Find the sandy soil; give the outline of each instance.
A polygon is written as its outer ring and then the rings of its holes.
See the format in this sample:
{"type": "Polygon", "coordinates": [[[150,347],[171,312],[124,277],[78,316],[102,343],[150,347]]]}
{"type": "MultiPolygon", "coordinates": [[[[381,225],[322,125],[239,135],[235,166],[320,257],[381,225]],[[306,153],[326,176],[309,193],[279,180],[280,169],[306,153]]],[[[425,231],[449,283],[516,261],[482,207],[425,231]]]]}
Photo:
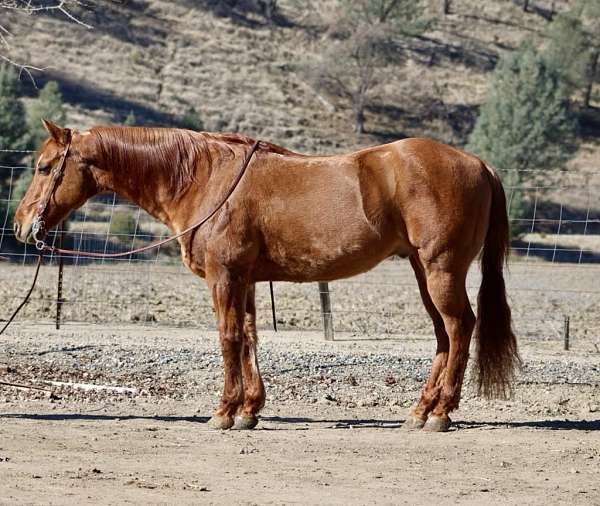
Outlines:
{"type": "Polygon", "coordinates": [[[319,332],[263,332],[260,358],[268,390],[268,402],[258,428],[250,432],[214,432],[205,425],[220,391],[220,366],[215,333],[194,333],[184,329],[70,327],[58,333],[45,326],[18,326],[4,340],[0,363],[5,363],[1,379],[47,387],[43,380],[121,385],[137,389],[135,395],[85,392],[68,387],[54,388],[54,400],[45,393],[0,387],[0,504],[388,504],[600,504],[600,360],[590,341],[567,353],[556,342],[524,340],[521,346],[526,366],[518,378],[513,399],[504,402],[478,399],[468,382],[451,432],[444,434],[405,431],[400,427],[427,371],[434,345],[431,339],[357,339],[341,334],[336,342],[324,342],[319,332]]]}
{"type": "Polygon", "coordinates": [[[112,414],[100,414],[91,409],[52,410],[50,406],[41,404],[28,414],[14,407],[2,416],[0,462],[3,477],[0,492],[5,504],[114,504],[118,503],[155,504],[429,504],[439,502],[447,504],[600,504],[600,422],[553,423],[549,421],[500,424],[464,422],[451,434],[408,433],[399,429],[399,420],[368,413],[375,419],[350,418],[353,428],[337,422],[351,415],[333,410],[303,410],[304,416],[267,416],[256,431],[218,433],[207,429],[204,418],[187,418],[179,414],[194,411],[189,405],[172,405],[159,417],[150,415],[154,407],[146,405],[112,414]]]}

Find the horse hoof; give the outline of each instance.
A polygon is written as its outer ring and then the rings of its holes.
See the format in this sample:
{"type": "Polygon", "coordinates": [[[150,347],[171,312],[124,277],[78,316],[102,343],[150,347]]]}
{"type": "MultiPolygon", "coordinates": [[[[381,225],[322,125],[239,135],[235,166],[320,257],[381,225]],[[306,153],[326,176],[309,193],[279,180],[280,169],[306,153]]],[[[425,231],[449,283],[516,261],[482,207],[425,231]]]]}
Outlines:
{"type": "Polygon", "coordinates": [[[232,430],[249,430],[254,428],[258,423],[258,418],[254,415],[247,416],[237,415],[235,419],[234,425],[232,426],[232,430]]]}
{"type": "Polygon", "coordinates": [[[418,430],[424,427],[426,420],[419,417],[413,415],[409,415],[409,416],[406,420],[402,426],[403,429],[408,430],[418,430]]]}
{"type": "Polygon", "coordinates": [[[207,422],[209,426],[214,429],[221,430],[226,430],[231,428],[234,424],[233,417],[227,416],[213,415],[209,421],[207,422]]]}
{"type": "Polygon", "coordinates": [[[447,432],[451,424],[450,418],[446,415],[439,416],[435,415],[430,415],[428,419],[423,428],[423,430],[431,432],[447,432]]]}

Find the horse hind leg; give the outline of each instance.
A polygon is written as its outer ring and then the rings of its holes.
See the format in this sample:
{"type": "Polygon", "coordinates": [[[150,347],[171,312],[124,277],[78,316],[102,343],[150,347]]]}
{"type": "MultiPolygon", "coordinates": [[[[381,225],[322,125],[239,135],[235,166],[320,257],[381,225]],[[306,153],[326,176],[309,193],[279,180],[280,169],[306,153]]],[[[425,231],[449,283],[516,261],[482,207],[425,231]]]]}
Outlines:
{"type": "Polygon", "coordinates": [[[449,349],[449,338],[445,328],[443,319],[432,300],[427,287],[427,280],[423,265],[417,256],[413,255],[409,259],[415,273],[423,303],[432,320],[437,341],[437,347],[428,379],[422,390],[420,399],[412,409],[403,427],[410,429],[420,429],[425,425],[428,415],[438,401],[445,373],[449,349]]]}
{"type": "Polygon", "coordinates": [[[476,319],[469,302],[465,286],[466,274],[467,269],[462,267],[450,268],[443,259],[436,259],[436,263],[425,264],[425,269],[427,281],[427,288],[433,303],[441,316],[449,341],[446,366],[436,383],[437,400],[424,426],[424,430],[437,431],[447,431],[451,422],[448,414],[458,407],[464,375],[469,355],[469,347],[472,333],[476,319]]]}
{"type": "Polygon", "coordinates": [[[252,429],[257,425],[258,421],[257,414],[264,407],[265,399],[265,390],[258,364],[257,351],[258,340],[256,326],[255,285],[253,284],[248,287],[246,303],[246,310],[244,324],[244,334],[241,355],[242,369],[244,385],[244,401],[235,417],[235,421],[233,429],[252,429]]]}

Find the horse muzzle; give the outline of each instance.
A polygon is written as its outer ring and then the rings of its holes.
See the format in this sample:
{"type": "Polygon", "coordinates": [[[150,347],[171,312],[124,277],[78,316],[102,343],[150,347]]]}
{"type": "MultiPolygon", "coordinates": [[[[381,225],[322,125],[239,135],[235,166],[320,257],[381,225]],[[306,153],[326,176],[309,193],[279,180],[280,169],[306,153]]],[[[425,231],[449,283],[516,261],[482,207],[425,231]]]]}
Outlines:
{"type": "MultiPolygon", "coordinates": [[[[26,224],[20,224],[15,220],[13,227],[14,235],[17,240],[23,243],[34,244],[36,243],[34,236],[32,223],[26,224]]],[[[39,230],[37,234],[38,236],[42,235],[40,231],[39,230]]]]}

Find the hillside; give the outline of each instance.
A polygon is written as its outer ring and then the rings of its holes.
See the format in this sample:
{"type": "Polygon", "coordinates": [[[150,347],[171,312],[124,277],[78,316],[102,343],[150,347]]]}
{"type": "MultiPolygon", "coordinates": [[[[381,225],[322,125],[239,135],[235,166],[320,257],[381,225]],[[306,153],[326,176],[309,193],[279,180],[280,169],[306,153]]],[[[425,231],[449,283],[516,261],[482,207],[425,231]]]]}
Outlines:
{"type": "MultiPolygon", "coordinates": [[[[529,12],[524,12],[520,1],[452,0],[450,14],[443,15],[441,1],[429,1],[428,16],[434,21],[428,31],[399,45],[403,57],[385,69],[366,110],[366,134],[355,135],[351,104],[312,85],[306,69],[318,61],[330,42],[324,20],[335,16],[335,0],[309,1],[279,0],[280,14],[274,22],[253,11],[218,9],[226,0],[118,0],[88,3],[73,13],[92,28],[87,28],[56,12],[26,16],[13,12],[1,23],[11,29],[11,58],[48,69],[37,77],[39,87],[49,80],[57,80],[67,106],[69,126],[85,129],[99,123],[122,123],[131,112],[139,125],[180,125],[184,115],[194,108],[202,119],[204,130],[240,132],[307,153],[335,153],[412,136],[430,136],[458,146],[465,145],[487,92],[490,74],[501,55],[528,40],[539,46],[544,45],[552,7],[559,11],[568,7],[569,1],[537,0],[529,3],[529,12]]],[[[519,221],[526,227],[513,242],[513,251],[554,261],[598,261],[600,257],[600,213],[596,197],[600,182],[600,87],[597,83],[591,108],[581,116],[579,150],[564,169],[545,176],[542,198],[538,192],[539,181],[526,187],[506,188],[509,201],[519,194],[530,202],[531,214],[519,221]]],[[[109,222],[113,212],[107,208],[105,215],[83,209],[70,222],[70,230],[100,233],[102,241],[115,232],[109,222]]],[[[122,230],[125,239],[136,230],[151,238],[163,229],[143,213],[122,230]]],[[[25,94],[32,98],[38,93],[26,76],[21,77],[25,94]]],[[[117,212],[128,214],[126,205],[117,212]]]]}
{"type": "MultiPolygon", "coordinates": [[[[450,143],[463,144],[473,124],[479,104],[485,99],[488,75],[500,54],[517,46],[525,38],[541,44],[551,4],[559,10],[568,2],[537,0],[527,13],[512,1],[453,1],[451,14],[443,16],[441,2],[431,2],[429,15],[436,20],[433,28],[407,45],[405,63],[389,67],[367,112],[367,134],[357,138],[353,132],[349,104],[311,88],[302,70],[304,63],[317,60],[326,43],[318,16],[292,0],[281,0],[281,18],[278,24],[267,23],[260,15],[236,12],[219,12],[211,1],[134,0],[122,2],[104,2],[77,14],[94,28],[88,30],[59,14],[27,16],[12,14],[8,23],[14,35],[12,56],[48,69],[39,80],[57,79],[69,107],[70,124],[83,128],[101,122],[122,122],[131,110],[143,124],[172,124],[192,106],[199,112],[207,130],[239,131],[306,152],[332,152],[413,135],[429,135],[450,143]]],[[[587,136],[580,159],[582,164],[596,163],[598,130],[592,126],[585,131],[587,136]]],[[[332,6],[332,1],[318,2],[322,13],[332,6]]]]}

